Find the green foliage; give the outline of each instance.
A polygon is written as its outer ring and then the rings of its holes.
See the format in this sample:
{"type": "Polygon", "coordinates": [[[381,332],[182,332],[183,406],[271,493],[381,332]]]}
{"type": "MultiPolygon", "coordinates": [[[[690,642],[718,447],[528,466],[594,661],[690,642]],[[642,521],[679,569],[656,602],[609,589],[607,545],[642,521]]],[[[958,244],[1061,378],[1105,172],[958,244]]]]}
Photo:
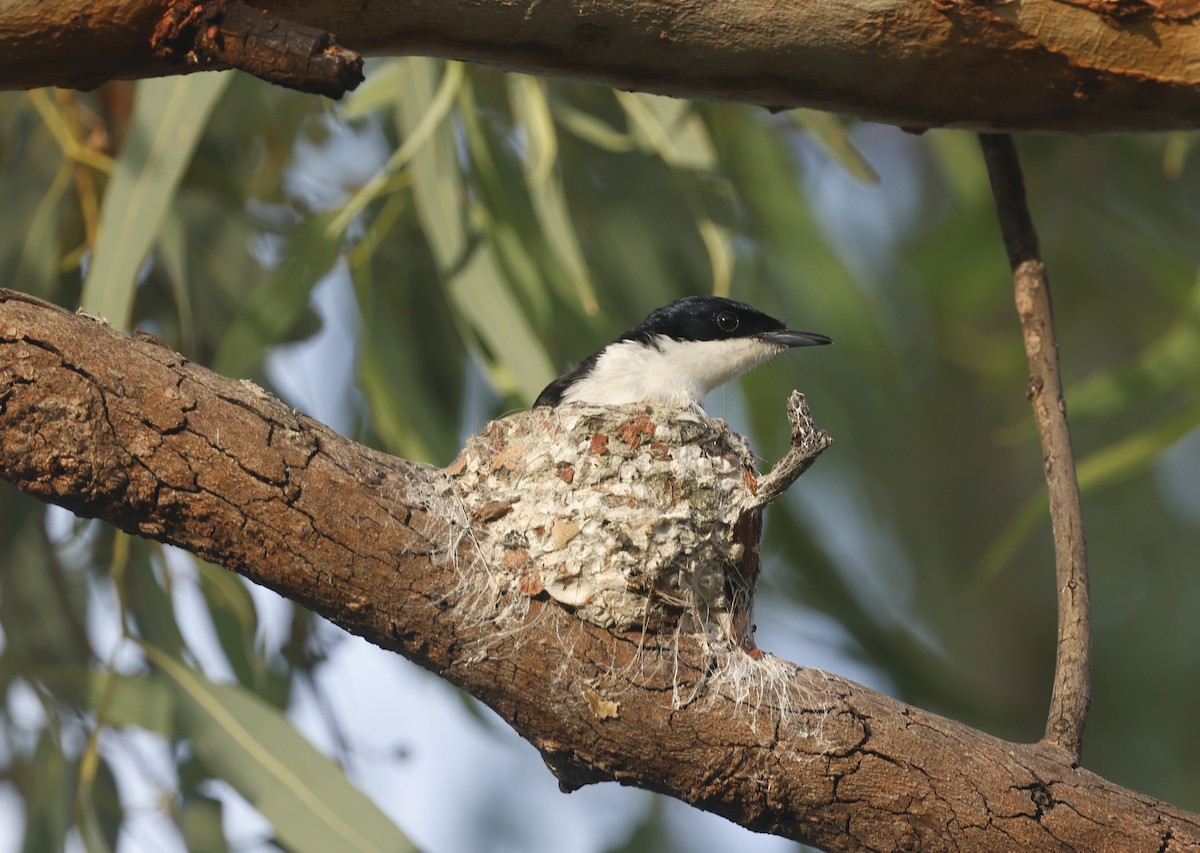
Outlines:
{"type": "MultiPolygon", "coordinates": [[[[837,620],[845,634],[827,642],[868,665],[902,697],[1018,739],[1040,736],[1052,660],[1054,593],[1040,453],[1023,396],[1025,365],[985,174],[972,136],[938,131],[919,138],[802,111],[779,116],[732,104],[698,104],[408,57],[371,64],[366,84],[339,107],[232,74],[111,85],[94,94],[0,94],[0,186],[7,228],[0,228],[1,283],[153,332],[197,361],[269,384],[264,360],[286,343],[310,339],[322,321],[352,326],[353,374],[303,377],[318,393],[354,382],[356,437],[410,459],[445,465],[483,420],[526,405],[561,367],[585,356],[653,308],[687,292],[725,292],[836,339],[836,347],[792,354],[711,398],[710,409],[748,432],[765,465],[787,446],[782,400],[798,385],[836,444],[768,516],[766,594],[837,620]],[[327,285],[340,294],[348,316],[319,316],[313,290],[327,285]]],[[[117,830],[131,821],[119,795],[137,763],[115,761],[113,745],[140,731],[169,743],[174,777],[160,780],[161,810],[189,850],[232,850],[212,781],[225,780],[273,823],[275,842],[287,849],[406,849],[401,833],[286,721],[296,689],[316,684],[330,644],[309,613],[290,610],[291,638],[283,647],[263,641],[263,613],[241,578],[91,522],[68,522],[0,483],[0,776],[24,803],[24,850],[59,850],[69,834],[90,850],[117,849],[117,830]],[[40,722],[18,724],[20,702],[38,706],[40,722]]],[[[1128,785],[1197,808],[1196,667],[1198,508],[1170,487],[1200,455],[1200,171],[1191,137],[1022,140],[1033,208],[1051,273],[1092,552],[1097,688],[1084,763],[1128,785]]],[[[626,850],[678,847],[656,806],[640,826],[628,825],[626,850]]]]}
{"type": "Polygon", "coordinates": [[[119,328],[129,327],[140,268],[159,233],[166,212],[211,113],[233,77],[228,73],[142,80],[136,85],[134,110],[100,210],[99,237],[93,248],[81,297],[82,307],[103,317],[119,328]]]}
{"type": "Polygon", "coordinates": [[[213,683],[151,645],[144,647],[148,658],[169,680],[175,693],[181,727],[187,732],[196,755],[212,771],[228,781],[274,825],[281,845],[292,851],[355,850],[400,853],[414,849],[409,841],[371,801],[348,783],[337,764],[317,751],[289,724],[281,712],[239,687],[213,683]]]}

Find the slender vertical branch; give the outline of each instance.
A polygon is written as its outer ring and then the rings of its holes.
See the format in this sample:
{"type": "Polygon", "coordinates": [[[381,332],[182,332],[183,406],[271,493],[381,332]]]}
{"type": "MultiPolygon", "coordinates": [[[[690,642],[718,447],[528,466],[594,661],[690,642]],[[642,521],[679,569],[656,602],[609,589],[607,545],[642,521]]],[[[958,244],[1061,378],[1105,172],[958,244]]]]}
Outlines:
{"type": "Polygon", "coordinates": [[[1056,667],[1044,742],[1062,748],[1077,762],[1082,750],[1082,737],[1090,701],[1090,606],[1086,548],[1079,491],[1061,380],[1048,277],[1040,257],[1037,235],[1028,208],[1020,164],[1011,135],[980,134],[980,140],[997,208],[1001,230],[1014,275],[1015,301],[1022,328],[1030,375],[1027,391],[1041,440],[1055,551],[1058,616],[1056,667]]]}

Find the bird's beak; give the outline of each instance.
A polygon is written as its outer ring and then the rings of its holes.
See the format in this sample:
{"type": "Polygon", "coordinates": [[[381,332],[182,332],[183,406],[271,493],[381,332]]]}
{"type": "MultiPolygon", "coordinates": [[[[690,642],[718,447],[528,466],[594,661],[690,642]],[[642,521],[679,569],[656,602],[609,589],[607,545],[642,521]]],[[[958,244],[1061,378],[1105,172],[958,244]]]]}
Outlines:
{"type": "Polygon", "coordinates": [[[787,329],[779,331],[766,332],[759,335],[759,339],[765,342],[787,347],[794,347],[811,346],[833,344],[832,339],[821,334],[787,329]]]}

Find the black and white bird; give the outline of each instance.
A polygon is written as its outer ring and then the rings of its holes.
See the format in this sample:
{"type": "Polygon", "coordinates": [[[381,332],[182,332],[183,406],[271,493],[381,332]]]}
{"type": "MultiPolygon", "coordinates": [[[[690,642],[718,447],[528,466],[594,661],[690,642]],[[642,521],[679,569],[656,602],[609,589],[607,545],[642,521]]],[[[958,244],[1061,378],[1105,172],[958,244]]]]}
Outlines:
{"type": "Polygon", "coordinates": [[[549,384],[536,399],[535,406],[557,406],[563,403],[585,403],[605,405],[645,402],[702,410],[703,399],[710,391],[791,347],[831,344],[832,340],[824,335],[788,329],[782,322],[742,302],[714,296],[688,296],[655,310],[642,322],[549,384]]]}

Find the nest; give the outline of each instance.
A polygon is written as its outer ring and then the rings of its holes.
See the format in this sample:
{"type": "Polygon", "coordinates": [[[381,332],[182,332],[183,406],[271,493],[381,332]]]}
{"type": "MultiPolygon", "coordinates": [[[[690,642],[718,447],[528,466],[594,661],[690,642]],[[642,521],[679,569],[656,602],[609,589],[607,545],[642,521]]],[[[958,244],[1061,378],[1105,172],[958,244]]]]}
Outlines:
{"type": "Polygon", "coordinates": [[[476,530],[475,545],[497,592],[549,597],[589,622],[618,631],[682,632],[752,648],[752,596],[759,563],[758,551],[761,505],[757,498],[759,478],[746,440],[722,422],[692,411],[639,405],[611,407],[568,405],[522,412],[488,424],[446,471],[476,530]]]}

